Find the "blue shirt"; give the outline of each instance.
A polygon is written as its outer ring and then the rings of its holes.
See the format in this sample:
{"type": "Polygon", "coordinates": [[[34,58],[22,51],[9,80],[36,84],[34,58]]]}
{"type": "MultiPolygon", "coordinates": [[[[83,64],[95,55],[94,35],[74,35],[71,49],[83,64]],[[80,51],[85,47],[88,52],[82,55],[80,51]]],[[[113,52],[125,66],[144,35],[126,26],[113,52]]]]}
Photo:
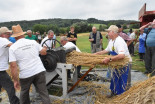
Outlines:
{"type": "Polygon", "coordinates": [[[146,33],[142,33],[144,34],[140,34],[139,39],[139,53],[145,53],[145,43],[146,33]]]}
{"type": "Polygon", "coordinates": [[[13,43],[17,42],[16,41],[14,37],[10,37],[9,40],[10,41],[13,43]]]}
{"type": "MultiPolygon", "coordinates": [[[[152,29],[147,36],[146,42],[146,46],[151,47],[155,47],[155,28],[152,28],[152,29]]],[[[147,29],[148,31],[148,28],[147,29]]]]}

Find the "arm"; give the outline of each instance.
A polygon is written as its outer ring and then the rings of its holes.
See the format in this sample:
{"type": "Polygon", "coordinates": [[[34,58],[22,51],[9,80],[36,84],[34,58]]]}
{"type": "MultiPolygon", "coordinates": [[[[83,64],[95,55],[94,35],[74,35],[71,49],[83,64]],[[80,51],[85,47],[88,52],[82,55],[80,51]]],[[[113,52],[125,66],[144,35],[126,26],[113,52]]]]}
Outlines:
{"type": "Polygon", "coordinates": [[[89,39],[90,42],[93,42],[95,40],[93,39],[89,39]]]}
{"type": "MultiPolygon", "coordinates": [[[[125,58],[125,54],[119,54],[115,56],[113,56],[112,55],[111,60],[114,61],[118,60],[123,59],[125,58]]],[[[102,62],[104,63],[102,64],[108,64],[110,62],[110,58],[106,58],[105,59],[104,58],[102,62]]]]}
{"type": "Polygon", "coordinates": [[[94,39],[90,37],[92,36],[89,35],[89,41],[92,42],[94,41],[94,39]]]}
{"type": "Polygon", "coordinates": [[[132,40],[128,40],[127,42],[127,46],[128,46],[134,41],[132,40]]]}
{"type": "Polygon", "coordinates": [[[151,22],[149,22],[149,23],[141,27],[140,26],[140,30],[144,30],[146,28],[153,23],[151,22]]]}
{"type": "Polygon", "coordinates": [[[109,52],[105,50],[102,51],[98,52],[97,52],[93,54],[100,55],[105,54],[109,52]]]}
{"type": "Polygon", "coordinates": [[[68,41],[76,41],[78,39],[76,38],[69,38],[68,36],[68,41]]]}
{"type": "Polygon", "coordinates": [[[18,70],[17,65],[15,60],[14,62],[10,62],[10,65],[12,78],[14,81],[14,85],[15,89],[19,89],[20,87],[19,81],[18,78],[18,70]]]}
{"type": "Polygon", "coordinates": [[[100,39],[100,43],[102,44],[102,39],[100,39]]]}

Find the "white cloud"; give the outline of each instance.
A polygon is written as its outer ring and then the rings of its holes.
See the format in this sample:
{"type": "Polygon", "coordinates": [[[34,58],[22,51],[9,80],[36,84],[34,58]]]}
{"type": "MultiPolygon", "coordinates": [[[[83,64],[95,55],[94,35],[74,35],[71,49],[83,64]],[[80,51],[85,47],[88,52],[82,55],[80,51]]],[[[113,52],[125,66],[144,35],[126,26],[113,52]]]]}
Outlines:
{"type": "Polygon", "coordinates": [[[1,15],[0,16],[0,22],[5,21],[9,21],[28,20],[42,19],[55,18],[75,18],[86,19],[92,17],[103,20],[112,20],[123,19],[134,20],[138,20],[138,13],[140,9],[144,4],[146,1],[147,5],[147,10],[155,10],[154,3],[155,5],[155,0],[6,0],[0,3],[0,11],[1,15]]]}

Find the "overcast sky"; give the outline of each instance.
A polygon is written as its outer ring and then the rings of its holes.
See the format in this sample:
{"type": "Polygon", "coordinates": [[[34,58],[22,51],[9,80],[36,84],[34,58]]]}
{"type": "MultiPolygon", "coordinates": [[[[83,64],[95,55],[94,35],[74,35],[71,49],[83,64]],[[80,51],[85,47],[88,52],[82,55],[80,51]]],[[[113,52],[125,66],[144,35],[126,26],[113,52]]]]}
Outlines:
{"type": "Polygon", "coordinates": [[[116,20],[120,19],[129,20],[138,20],[138,13],[141,8],[144,4],[145,3],[147,3],[146,9],[152,11],[150,10],[155,10],[155,0],[0,0],[1,1],[0,6],[0,22],[11,21],[29,20],[44,19],[55,18],[74,19],[85,19],[93,17],[102,20],[116,20]]]}

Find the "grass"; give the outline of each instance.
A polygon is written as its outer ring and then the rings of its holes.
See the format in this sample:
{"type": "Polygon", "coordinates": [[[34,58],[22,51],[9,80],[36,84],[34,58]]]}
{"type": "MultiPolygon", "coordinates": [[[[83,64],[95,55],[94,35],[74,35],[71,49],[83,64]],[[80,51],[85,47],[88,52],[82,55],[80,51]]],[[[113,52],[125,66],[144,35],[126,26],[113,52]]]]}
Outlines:
{"type": "MultiPolygon", "coordinates": [[[[83,52],[86,52],[91,53],[91,48],[90,43],[88,39],[89,37],[89,33],[80,33],[76,35],[78,36],[77,44],[78,48],[83,52]]],[[[133,62],[132,63],[132,68],[133,70],[137,70],[143,72],[145,71],[145,67],[144,62],[140,61],[138,61],[139,57],[138,52],[135,52],[135,56],[132,57],[133,62]]],[[[102,31],[103,41],[103,45],[104,49],[107,47],[108,41],[105,37],[105,34],[107,33],[103,32],[102,31]]],[[[59,36],[57,39],[60,40],[59,36]]]]}
{"type": "Polygon", "coordinates": [[[132,69],[137,70],[143,72],[145,71],[145,65],[143,61],[139,61],[139,57],[138,52],[135,52],[135,56],[132,57],[132,61],[133,59],[132,64],[132,69]]]}

